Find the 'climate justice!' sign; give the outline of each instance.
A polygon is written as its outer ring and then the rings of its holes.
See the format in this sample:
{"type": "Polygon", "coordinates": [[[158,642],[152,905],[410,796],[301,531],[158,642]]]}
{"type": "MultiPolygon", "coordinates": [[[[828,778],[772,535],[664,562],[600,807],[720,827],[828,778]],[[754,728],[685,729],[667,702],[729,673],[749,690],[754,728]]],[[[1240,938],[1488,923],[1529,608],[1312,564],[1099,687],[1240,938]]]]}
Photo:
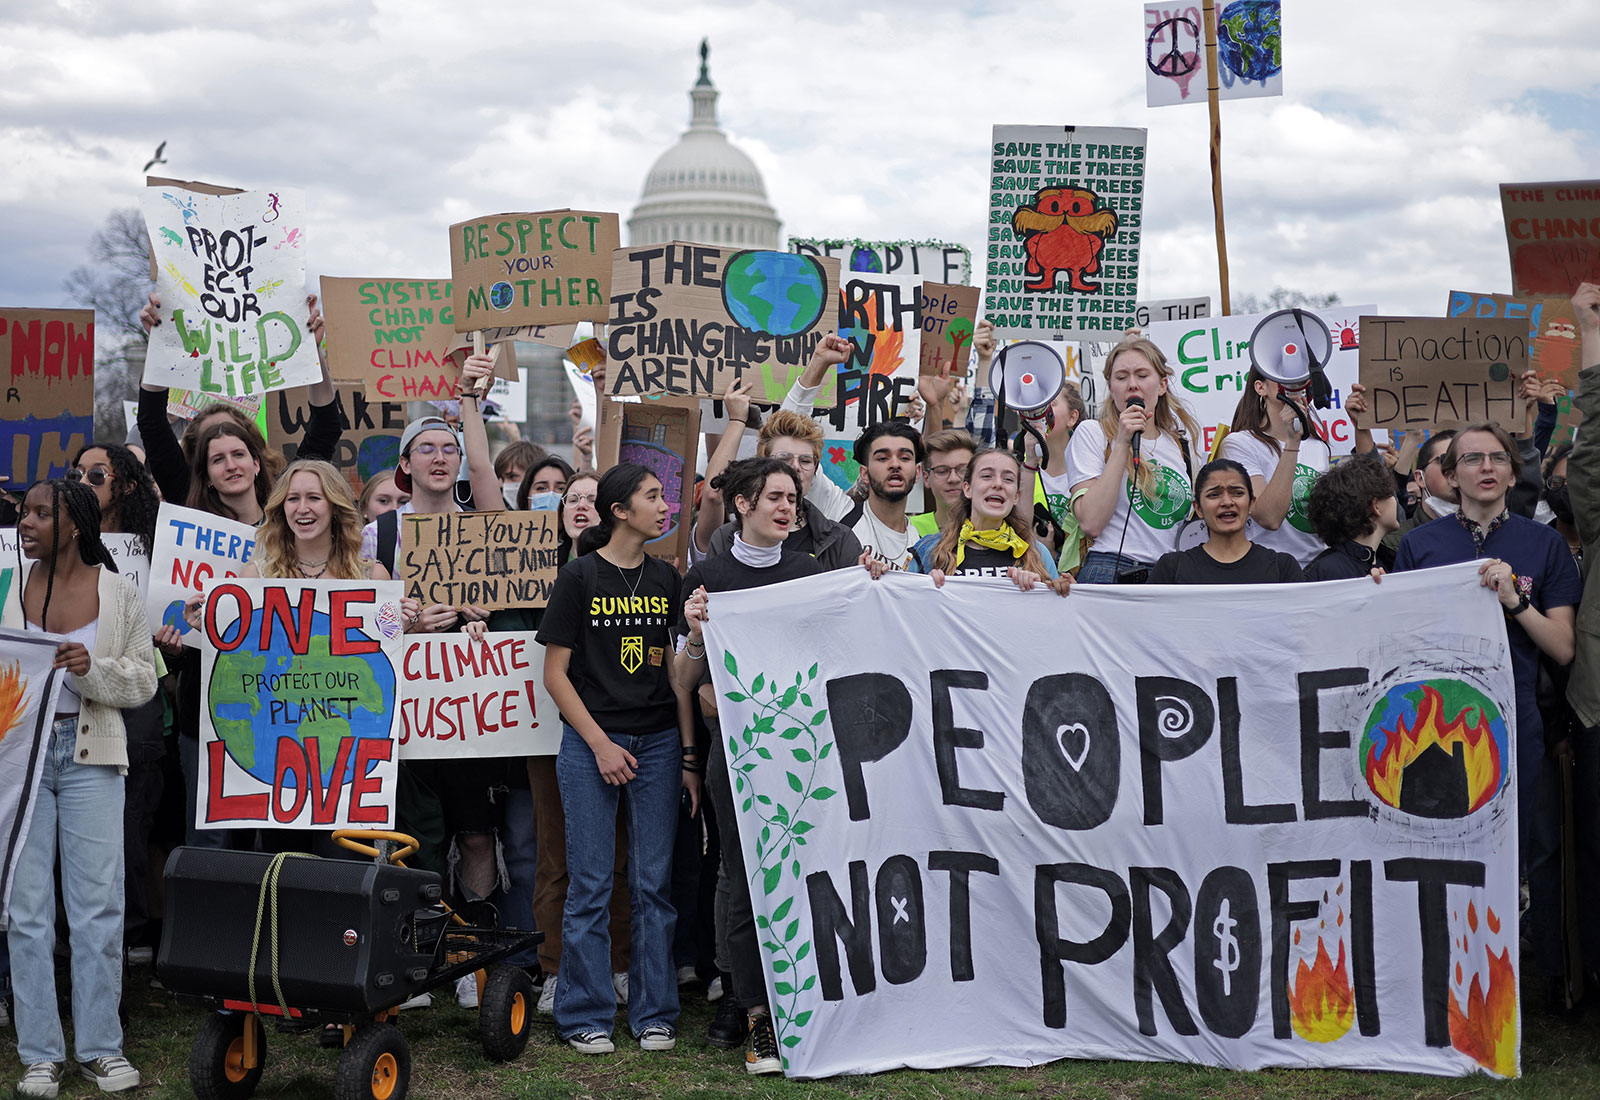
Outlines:
{"type": "Polygon", "coordinates": [[[892,575],[875,582],[861,571],[712,596],[708,648],[776,1026],[788,1074],[801,1077],[964,1064],[1031,1064],[1058,1057],[1160,1059],[1233,1066],[1343,1066],[1440,1073],[1518,1074],[1518,892],[1512,684],[1502,610],[1469,564],[1385,577],[1380,600],[1367,578],[1298,588],[1308,613],[1285,617],[1280,587],[1074,588],[1069,597],[1019,592],[1007,582],[892,575]],[[1200,623],[1213,643],[1198,652],[1176,642],[1200,623]]]}

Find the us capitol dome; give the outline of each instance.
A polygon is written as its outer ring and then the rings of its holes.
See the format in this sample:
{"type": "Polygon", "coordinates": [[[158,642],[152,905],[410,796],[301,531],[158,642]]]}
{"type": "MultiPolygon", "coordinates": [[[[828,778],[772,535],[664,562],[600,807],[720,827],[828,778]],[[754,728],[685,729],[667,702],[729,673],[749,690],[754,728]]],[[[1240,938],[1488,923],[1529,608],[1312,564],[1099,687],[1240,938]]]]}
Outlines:
{"type": "Polygon", "coordinates": [[[656,160],[646,177],[641,198],[628,221],[630,246],[677,241],[768,249],[779,248],[781,223],[768,199],[760,172],[750,157],[733,145],[719,127],[716,112],[717,91],[708,72],[709,45],[702,40],[699,77],[689,94],[693,105],[690,125],[678,142],[656,160]]]}

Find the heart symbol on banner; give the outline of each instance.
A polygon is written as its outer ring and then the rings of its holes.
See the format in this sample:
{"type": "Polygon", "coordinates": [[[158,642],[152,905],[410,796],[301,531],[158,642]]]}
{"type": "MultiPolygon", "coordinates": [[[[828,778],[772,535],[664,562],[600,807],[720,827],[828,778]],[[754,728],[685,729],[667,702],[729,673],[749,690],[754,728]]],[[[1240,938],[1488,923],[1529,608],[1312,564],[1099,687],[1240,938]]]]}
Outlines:
{"type": "Polygon", "coordinates": [[[1081,768],[1090,750],[1091,739],[1089,729],[1082,722],[1058,725],[1057,735],[1067,762],[1075,772],[1081,772],[1081,768]],[[1068,734],[1075,731],[1081,736],[1081,747],[1075,756],[1068,744],[1068,734]]]}

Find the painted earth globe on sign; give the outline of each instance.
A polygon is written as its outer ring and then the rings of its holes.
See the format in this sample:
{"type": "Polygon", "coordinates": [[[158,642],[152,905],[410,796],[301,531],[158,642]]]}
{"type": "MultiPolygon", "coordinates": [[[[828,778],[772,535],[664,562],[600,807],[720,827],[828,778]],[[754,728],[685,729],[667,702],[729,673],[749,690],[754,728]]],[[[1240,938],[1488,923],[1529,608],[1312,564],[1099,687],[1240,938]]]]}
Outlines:
{"type": "Polygon", "coordinates": [[[1509,749],[1508,727],[1500,708],[1477,687],[1457,679],[1441,677],[1401,683],[1389,689],[1370,711],[1358,749],[1362,772],[1372,793],[1385,804],[1410,814],[1431,818],[1462,818],[1488,804],[1505,784],[1509,749]]]}
{"type": "Polygon", "coordinates": [[[498,310],[504,310],[510,307],[514,298],[514,289],[509,282],[502,281],[496,283],[491,287],[489,296],[491,305],[498,310]]]}
{"type": "Polygon", "coordinates": [[[883,269],[882,263],[874,250],[868,248],[858,247],[851,252],[849,267],[850,271],[880,273],[883,269]]]}
{"type": "MultiPolygon", "coordinates": [[[[274,628],[267,653],[223,652],[216,656],[208,692],[211,720],[231,759],[249,775],[269,785],[274,782],[278,737],[291,730],[302,744],[316,740],[324,790],[328,785],[341,741],[347,737],[387,739],[390,735],[391,712],[395,704],[395,670],[381,650],[357,656],[332,657],[329,652],[330,625],[326,613],[313,614],[309,652],[303,656],[290,652],[286,630],[274,628]],[[294,686],[273,683],[274,675],[298,673],[294,686]]],[[[251,636],[260,636],[262,609],[256,608],[248,627],[251,636]]],[[[342,781],[347,783],[353,778],[355,753],[350,752],[342,781]]],[[[242,625],[237,623],[222,636],[229,641],[242,625]]]]}
{"type": "Polygon", "coordinates": [[[1228,70],[1247,80],[1262,81],[1281,72],[1281,12],[1279,0],[1235,0],[1222,8],[1217,17],[1218,32],[1217,39],[1220,59],[1228,70]]]}
{"type": "Polygon", "coordinates": [[[723,271],[723,300],[729,315],[744,328],[777,336],[793,336],[810,330],[822,316],[826,297],[826,280],[821,266],[813,258],[797,254],[768,251],[745,251],[730,257],[723,271]]]}

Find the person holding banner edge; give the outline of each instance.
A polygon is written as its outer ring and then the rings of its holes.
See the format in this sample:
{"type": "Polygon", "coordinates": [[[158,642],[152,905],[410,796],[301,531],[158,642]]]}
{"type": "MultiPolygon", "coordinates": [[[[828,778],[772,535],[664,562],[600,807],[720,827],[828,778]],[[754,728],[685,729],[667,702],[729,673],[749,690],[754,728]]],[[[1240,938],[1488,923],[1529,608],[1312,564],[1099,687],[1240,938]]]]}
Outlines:
{"type": "Polygon", "coordinates": [[[37,483],[26,495],[17,526],[19,554],[28,559],[0,614],[0,626],[64,635],[55,655],[55,667],[66,671],[29,831],[15,866],[9,932],[19,1058],[28,1069],[17,1090],[21,1096],[56,1097],[66,1070],[66,1048],[59,1017],[55,975],[56,903],[55,865],[60,856],[62,894],[71,929],[72,1015],[79,1072],[105,1092],[137,1088],[142,1077],[123,1055],[123,1035],[117,1011],[121,996],[124,903],[122,829],[126,738],[121,710],[148,702],[157,686],[147,618],[138,591],[117,575],[115,562],[100,540],[98,501],[86,485],[62,480],[37,483]]]}
{"type": "Polygon", "coordinates": [[[963,480],[963,496],[951,505],[940,529],[918,541],[911,551],[912,563],[908,571],[929,574],[937,587],[949,576],[1005,576],[1025,592],[1044,580],[1064,596],[1073,581],[1055,584],[1061,580],[1049,548],[1034,540],[1032,524],[1020,509],[1021,484],[1025,470],[1014,453],[990,447],[979,451],[968,463],[963,480]]]}

